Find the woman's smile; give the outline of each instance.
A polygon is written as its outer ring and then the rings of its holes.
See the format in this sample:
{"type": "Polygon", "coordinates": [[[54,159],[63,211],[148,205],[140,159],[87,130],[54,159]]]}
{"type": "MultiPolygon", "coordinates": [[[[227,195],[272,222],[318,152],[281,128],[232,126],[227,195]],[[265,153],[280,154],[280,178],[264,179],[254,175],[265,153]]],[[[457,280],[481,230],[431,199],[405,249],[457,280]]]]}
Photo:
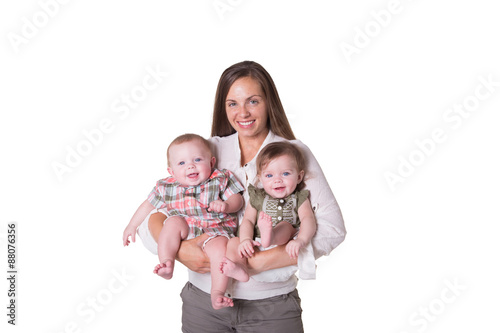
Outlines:
{"type": "Polygon", "coordinates": [[[253,121],[237,121],[238,124],[242,127],[250,127],[254,122],[255,124],[255,120],[251,120],[253,121]]]}
{"type": "Polygon", "coordinates": [[[267,124],[268,120],[267,105],[264,93],[258,81],[250,77],[244,77],[235,81],[230,88],[226,97],[226,113],[231,126],[238,132],[239,136],[256,138],[257,137],[263,137],[267,136],[268,129],[267,124]]]}

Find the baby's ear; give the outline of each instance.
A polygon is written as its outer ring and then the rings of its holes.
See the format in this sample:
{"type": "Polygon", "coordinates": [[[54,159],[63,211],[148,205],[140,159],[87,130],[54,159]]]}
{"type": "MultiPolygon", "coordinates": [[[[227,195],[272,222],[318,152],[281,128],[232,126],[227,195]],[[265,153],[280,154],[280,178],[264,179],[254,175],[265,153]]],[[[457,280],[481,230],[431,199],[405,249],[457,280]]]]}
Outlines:
{"type": "Polygon", "coordinates": [[[297,184],[301,183],[304,177],[305,171],[303,170],[301,170],[298,175],[298,180],[297,184]]]}
{"type": "Polygon", "coordinates": [[[168,167],[167,170],[172,177],[174,176],[172,168],[168,167]]]}
{"type": "Polygon", "coordinates": [[[214,168],[216,163],[216,159],[217,158],[213,157],[211,159],[211,168],[214,168]]]}

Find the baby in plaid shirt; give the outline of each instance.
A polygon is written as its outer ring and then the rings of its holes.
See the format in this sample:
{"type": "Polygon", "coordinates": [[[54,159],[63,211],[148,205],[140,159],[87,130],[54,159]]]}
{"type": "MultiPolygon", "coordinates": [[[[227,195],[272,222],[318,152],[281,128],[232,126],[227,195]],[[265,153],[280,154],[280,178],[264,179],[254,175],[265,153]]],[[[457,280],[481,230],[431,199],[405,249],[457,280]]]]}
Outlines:
{"type": "Polygon", "coordinates": [[[149,228],[158,245],[158,254],[160,263],[154,268],[154,273],[166,279],[171,279],[173,274],[175,259],[182,240],[190,239],[205,233],[210,236],[204,245],[204,249],[211,261],[211,299],[214,310],[234,305],[231,298],[225,296],[228,279],[220,270],[219,264],[226,254],[226,246],[229,239],[235,235],[238,223],[235,213],[243,206],[243,198],[241,194],[245,189],[230,171],[214,169],[215,161],[209,142],[197,134],[186,134],[178,137],[169,146],[167,152],[169,177],[159,180],[149,196],[137,210],[123,233],[123,242],[126,247],[129,243],[129,235],[135,242],[135,234],[138,227],[147,216],[154,210],[160,213],[151,215],[149,221],[149,228]]]}

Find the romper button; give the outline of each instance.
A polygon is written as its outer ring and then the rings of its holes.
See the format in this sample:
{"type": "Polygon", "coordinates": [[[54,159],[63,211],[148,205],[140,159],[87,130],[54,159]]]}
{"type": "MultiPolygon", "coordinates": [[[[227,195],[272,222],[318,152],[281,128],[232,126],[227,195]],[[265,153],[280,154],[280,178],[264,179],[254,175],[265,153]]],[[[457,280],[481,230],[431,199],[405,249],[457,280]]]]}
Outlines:
{"type": "Polygon", "coordinates": [[[282,199],[280,199],[280,203],[283,203],[285,201],[282,199]]]}
{"type": "Polygon", "coordinates": [[[280,217],[279,215],[278,220],[281,221],[282,219],[281,215],[280,217]]]}
{"type": "Polygon", "coordinates": [[[278,210],[281,210],[283,208],[280,206],[278,206],[278,210]]]}

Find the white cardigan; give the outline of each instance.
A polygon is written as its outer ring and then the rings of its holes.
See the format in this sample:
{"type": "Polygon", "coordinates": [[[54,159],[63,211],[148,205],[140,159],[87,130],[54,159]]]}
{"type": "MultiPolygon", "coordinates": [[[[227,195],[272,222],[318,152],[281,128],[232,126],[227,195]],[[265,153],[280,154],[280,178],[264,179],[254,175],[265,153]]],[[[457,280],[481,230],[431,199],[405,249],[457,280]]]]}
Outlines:
{"type": "MultiPolygon", "coordinates": [[[[314,260],[329,253],[344,240],[346,233],[341,212],[336,200],[317,161],[308,147],[298,140],[291,141],[300,147],[303,152],[307,162],[306,187],[310,192],[310,200],[315,213],[317,224],[317,231],[310,246],[300,251],[298,261],[300,279],[315,279],[315,270],[306,268],[314,265],[314,260]]],[[[295,289],[297,284],[297,277],[293,274],[297,269],[296,265],[270,271],[272,274],[261,273],[263,278],[256,276],[245,283],[234,281],[228,290],[229,297],[252,300],[266,298],[289,293],[295,289]],[[287,276],[285,281],[265,282],[256,280],[265,280],[267,276],[279,275],[287,276]]],[[[237,133],[226,137],[213,137],[209,139],[213,146],[218,168],[231,170],[243,185],[247,188],[250,183],[254,183],[256,176],[256,157],[244,166],[241,166],[240,159],[241,155],[237,133]]],[[[189,281],[202,290],[209,293],[211,283],[210,274],[200,274],[189,270],[189,281]]],[[[287,140],[276,135],[270,131],[261,148],[269,143],[287,140]]],[[[245,208],[248,201],[248,194],[246,190],[243,195],[245,202],[245,208]]],[[[239,221],[243,220],[244,208],[238,214],[239,221]]]]}

